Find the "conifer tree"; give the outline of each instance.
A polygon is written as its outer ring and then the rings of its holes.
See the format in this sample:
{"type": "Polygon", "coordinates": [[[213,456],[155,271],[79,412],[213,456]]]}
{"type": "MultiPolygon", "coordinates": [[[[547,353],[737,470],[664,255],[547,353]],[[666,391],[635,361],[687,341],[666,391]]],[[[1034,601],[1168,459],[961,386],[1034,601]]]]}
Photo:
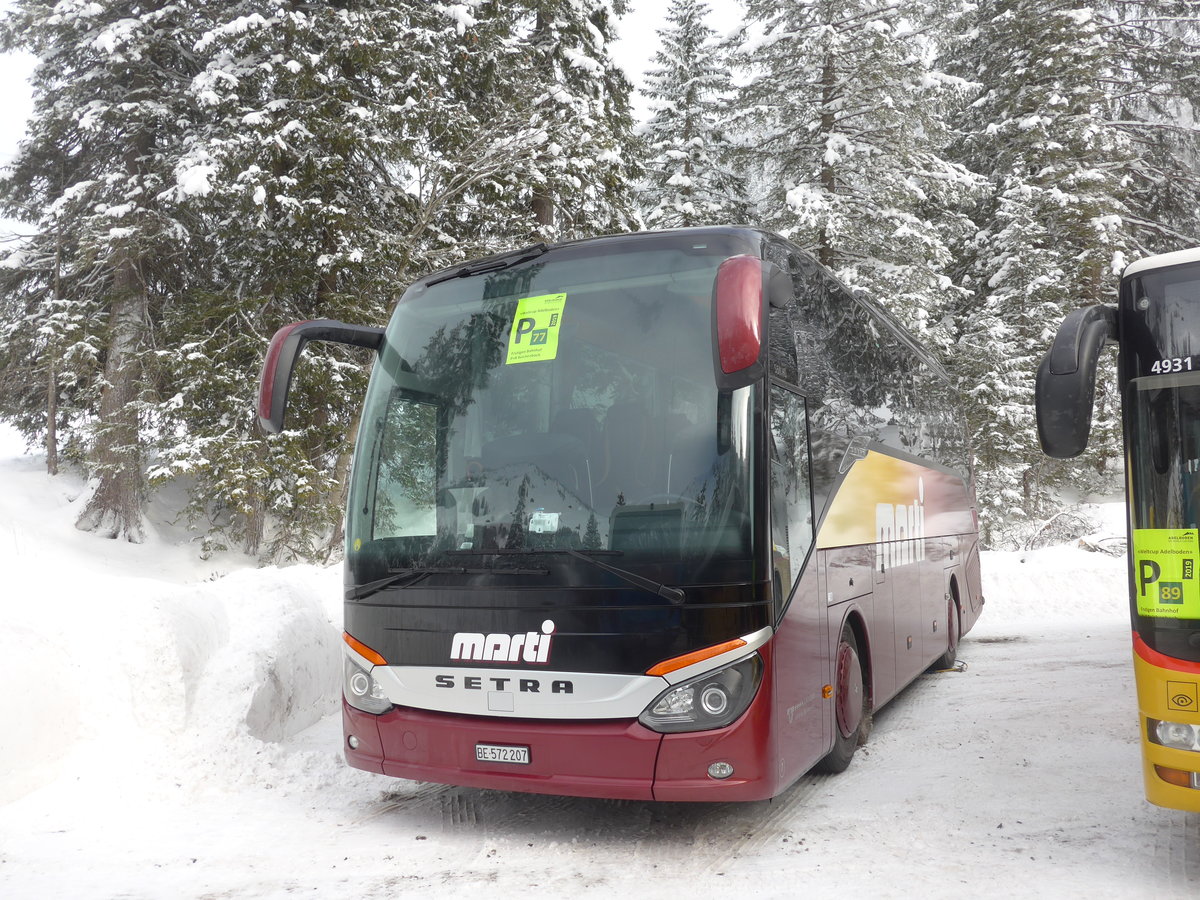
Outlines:
{"type": "Polygon", "coordinates": [[[649,158],[642,207],[647,224],[653,227],[682,227],[698,225],[747,223],[751,216],[745,180],[732,166],[734,148],[722,125],[734,87],[727,62],[722,57],[712,29],[704,23],[710,7],[702,0],[672,0],[666,27],[659,32],[661,47],[655,57],[657,68],[648,72],[645,92],[650,99],[653,113],[643,132],[649,158]]]}
{"type": "MultiPolygon", "coordinates": [[[[953,360],[969,395],[968,414],[980,460],[980,495],[987,538],[1019,533],[1022,524],[1045,514],[1051,493],[1069,480],[1078,487],[1078,468],[1049,460],[1040,453],[1033,420],[1033,378],[1038,364],[1065,313],[1076,307],[1114,300],[1118,277],[1126,262],[1150,248],[1164,249],[1189,226],[1179,211],[1195,193],[1194,173],[1166,148],[1181,133],[1163,121],[1166,106],[1182,103],[1178,43],[1130,19],[1131,5],[1119,14],[1113,6],[1084,9],[1060,0],[993,0],[971,7],[951,30],[965,37],[946,46],[948,67],[980,84],[978,95],[958,116],[956,157],[990,185],[973,214],[978,231],[959,249],[970,297],[959,313],[960,351],[953,360]]],[[[1110,372],[1100,383],[1089,457],[1097,480],[1081,487],[1102,487],[1120,453],[1116,392],[1110,372]]],[[[1156,13],[1140,3],[1138,15],[1162,22],[1174,11],[1171,28],[1183,27],[1178,4],[1167,2],[1156,13]]]]}
{"type": "MultiPolygon", "coordinates": [[[[451,5],[365,0],[346,7],[288,1],[102,5],[68,0],[53,6],[26,0],[8,20],[4,40],[42,56],[32,136],[2,190],[7,209],[42,217],[42,231],[4,274],[15,289],[2,317],[4,330],[29,337],[5,349],[29,376],[20,392],[0,392],[6,416],[24,415],[30,433],[51,434],[48,424],[99,423],[86,446],[100,485],[87,525],[137,538],[146,465],[151,484],[182,476],[194,479],[192,516],[215,531],[214,545],[235,543],[268,557],[313,556],[336,527],[354,420],[365,377],[363,358],[315,344],[298,372],[289,432],[266,440],[253,427],[253,391],[267,338],[287,320],[324,316],[381,324],[400,289],[416,275],[531,234],[530,187],[544,175],[546,147],[572,148],[558,182],[589,229],[618,218],[625,188],[617,151],[602,150],[594,99],[625,110],[625,94],[569,102],[547,119],[535,101],[562,93],[550,82],[516,81],[526,93],[497,83],[503,74],[531,71],[531,17],[508,4],[451,5]],[[80,412],[38,410],[37,396],[64,399],[68,388],[80,412]],[[595,188],[581,179],[597,172],[605,183],[595,188]]],[[[608,5],[596,2],[575,23],[592,41],[592,19],[603,25],[608,5]]]]}
{"type": "MultiPolygon", "coordinates": [[[[101,354],[87,387],[95,396],[85,453],[94,488],[77,523],[82,528],[133,541],[142,540],[143,463],[146,447],[147,404],[154,391],[153,374],[144,363],[154,340],[154,320],[180,283],[179,259],[186,249],[188,230],[173,202],[163,196],[174,182],[173,164],[191,119],[185,88],[195,70],[191,47],[195,37],[195,17],[189,4],[159,2],[98,4],[74,0],[51,3],[21,0],[4,23],[3,47],[29,50],[41,59],[33,77],[35,116],[16,160],[0,187],[0,197],[10,212],[39,210],[43,231],[33,243],[44,262],[51,243],[57,248],[54,272],[72,271],[71,295],[61,294],[62,279],[41,277],[40,316],[49,322],[64,302],[74,303],[73,332],[46,340],[41,368],[52,373],[60,362],[64,339],[75,348],[94,347],[101,354]],[[61,249],[71,248],[71,264],[63,265],[61,249]]],[[[36,286],[45,263],[23,256],[10,258],[10,275],[36,286]]]]}
{"type": "Polygon", "coordinates": [[[198,44],[208,63],[193,83],[197,103],[208,111],[208,126],[193,142],[180,179],[202,219],[217,262],[184,316],[168,321],[173,344],[190,350],[168,358],[176,391],[161,405],[164,418],[176,423],[151,475],[162,480],[184,471],[198,481],[191,513],[198,519],[216,513],[207,527],[268,558],[310,557],[336,545],[351,447],[370,355],[332,345],[310,345],[293,387],[292,426],[283,436],[259,436],[253,421],[253,377],[272,329],[292,320],[325,317],[382,325],[401,289],[416,276],[495,246],[494,223],[505,219],[496,199],[535,152],[537,141],[521,110],[504,109],[488,91],[488,76],[512,46],[503,19],[478,19],[459,9],[414,2],[363,2],[347,8],[278,4],[268,19],[254,3],[230,3],[198,44]]]}
{"type": "Polygon", "coordinates": [[[948,237],[966,224],[956,209],[973,182],[964,171],[942,159],[944,95],[952,83],[930,68],[915,28],[923,13],[920,4],[890,0],[813,0],[801,3],[749,0],[747,22],[735,59],[753,74],[738,100],[740,130],[750,147],[746,157],[764,187],[758,204],[766,223],[798,242],[852,286],[863,286],[917,333],[936,332],[942,327],[943,312],[956,295],[945,271],[950,263],[948,237]]]}
{"type": "Polygon", "coordinates": [[[1191,0],[1108,0],[1094,10],[1108,60],[1103,82],[1109,100],[1104,127],[1120,132],[1131,147],[1128,200],[1129,209],[1123,223],[1139,253],[1159,253],[1200,244],[1200,130],[1196,125],[1200,111],[1200,8],[1191,0]]]}
{"type": "Polygon", "coordinates": [[[513,102],[530,112],[529,124],[546,134],[539,154],[513,190],[527,196],[536,236],[556,240],[636,228],[639,222],[630,187],[641,173],[640,153],[633,133],[629,97],[631,85],[609,55],[607,44],[612,40],[615,17],[627,11],[627,0],[519,0],[517,30],[521,56],[512,62],[507,81],[513,102]]]}

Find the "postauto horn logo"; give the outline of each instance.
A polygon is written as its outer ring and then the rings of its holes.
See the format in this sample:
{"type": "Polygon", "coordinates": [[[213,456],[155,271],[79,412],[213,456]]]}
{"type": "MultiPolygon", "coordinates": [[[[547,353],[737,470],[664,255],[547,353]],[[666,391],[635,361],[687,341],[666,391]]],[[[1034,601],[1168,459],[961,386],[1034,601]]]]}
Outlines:
{"type": "Polygon", "coordinates": [[[555,623],[551,620],[546,620],[542,623],[540,632],[531,631],[517,634],[507,634],[457,633],[453,635],[450,657],[453,661],[502,662],[514,663],[521,662],[544,665],[548,663],[555,623]]]}

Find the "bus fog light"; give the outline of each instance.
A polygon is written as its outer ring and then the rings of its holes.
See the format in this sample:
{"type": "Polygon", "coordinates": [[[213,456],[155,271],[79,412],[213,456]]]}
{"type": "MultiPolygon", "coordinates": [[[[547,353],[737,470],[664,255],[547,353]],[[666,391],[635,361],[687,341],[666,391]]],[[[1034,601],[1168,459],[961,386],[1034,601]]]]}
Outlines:
{"type": "Polygon", "coordinates": [[[1148,733],[1152,741],[1162,746],[1177,749],[1192,751],[1200,751],[1200,728],[1192,724],[1148,719],[1148,733]]]}
{"type": "Polygon", "coordinates": [[[726,779],[733,775],[734,769],[730,763],[723,761],[710,764],[708,771],[709,776],[715,779],[726,779]]]}
{"type": "Polygon", "coordinates": [[[351,750],[356,750],[360,747],[360,742],[358,738],[354,735],[349,735],[347,739],[347,744],[351,750]]]}

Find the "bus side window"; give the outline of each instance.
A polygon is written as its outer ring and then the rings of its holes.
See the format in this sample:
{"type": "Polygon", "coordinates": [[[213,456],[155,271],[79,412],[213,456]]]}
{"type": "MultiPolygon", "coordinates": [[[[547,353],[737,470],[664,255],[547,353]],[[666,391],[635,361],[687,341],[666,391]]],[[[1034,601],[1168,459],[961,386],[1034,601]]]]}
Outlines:
{"type": "Polygon", "coordinates": [[[809,454],[805,403],[802,397],[776,384],[771,385],[771,425],[772,443],[771,486],[773,510],[772,519],[772,558],[780,576],[783,596],[777,599],[779,612],[802,570],[813,539],[812,507],[809,474],[809,454]]]}

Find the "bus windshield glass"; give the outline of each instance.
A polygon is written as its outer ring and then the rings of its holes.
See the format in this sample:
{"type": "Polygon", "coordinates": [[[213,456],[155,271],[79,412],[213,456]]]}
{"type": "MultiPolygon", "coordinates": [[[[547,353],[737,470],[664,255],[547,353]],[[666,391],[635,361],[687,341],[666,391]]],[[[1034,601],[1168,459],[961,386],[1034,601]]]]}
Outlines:
{"type": "Polygon", "coordinates": [[[558,556],[575,565],[574,584],[603,573],[565,552],[586,553],[625,569],[654,566],[660,581],[695,582],[714,561],[748,570],[751,553],[751,430],[755,387],[722,393],[715,388],[712,336],[712,289],[717,268],[725,258],[755,249],[727,235],[698,243],[665,234],[661,240],[567,246],[464,277],[443,277],[412,287],[399,304],[369,390],[356,456],[347,529],[349,568],[358,584],[417,569],[476,572],[523,565],[528,556],[558,556]]]}
{"type": "Polygon", "coordinates": [[[1200,658],[1195,642],[1177,643],[1185,634],[1200,629],[1200,573],[1193,570],[1200,553],[1200,372],[1180,373],[1133,378],[1128,397],[1131,488],[1130,504],[1135,563],[1135,613],[1142,621],[1139,631],[1153,646],[1160,645],[1178,657],[1200,658]]]}

